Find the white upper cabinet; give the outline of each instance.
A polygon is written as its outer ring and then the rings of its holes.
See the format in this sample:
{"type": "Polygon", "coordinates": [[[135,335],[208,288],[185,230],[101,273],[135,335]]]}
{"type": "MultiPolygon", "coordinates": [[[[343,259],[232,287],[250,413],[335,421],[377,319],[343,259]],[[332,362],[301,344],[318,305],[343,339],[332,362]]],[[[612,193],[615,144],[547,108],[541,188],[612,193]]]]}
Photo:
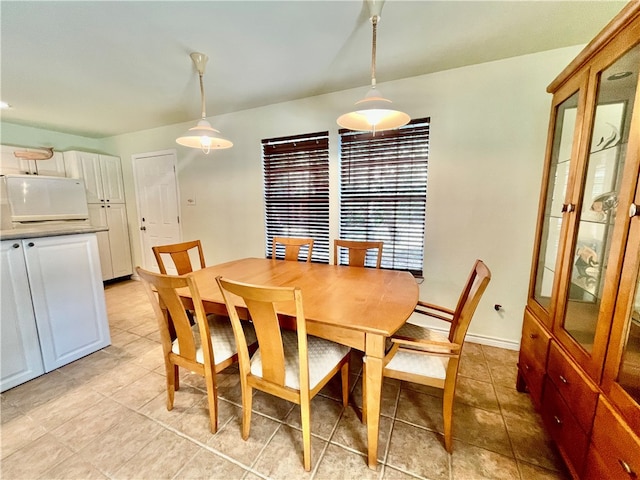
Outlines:
{"type": "Polygon", "coordinates": [[[30,148],[18,147],[2,145],[0,148],[0,175],[19,174],[27,174],[53,176],[65,176],[65,166],[62,152],[54,152],[52,158],[45,160],[29,160],[16,157],[14,152],[42,152],[42,150],[30,148]]]}
{"type": "Polygon", "coordinates": [[[125,203],[124,190],[120,158],[118,157],[96,154],[94,153],[75,151],[64,152],[64,160],[67,176],[74,178],[80,178],[84,180],[87,191],[87,199],[88,203],[125,203]]]}
{"type": "Polygon", "coordinates": [[[125,203],[124,189],[121,162],[119,157],[100,155],[100,168],[103,190],[103,194],[106,202],[113,203],[125,203]]]}

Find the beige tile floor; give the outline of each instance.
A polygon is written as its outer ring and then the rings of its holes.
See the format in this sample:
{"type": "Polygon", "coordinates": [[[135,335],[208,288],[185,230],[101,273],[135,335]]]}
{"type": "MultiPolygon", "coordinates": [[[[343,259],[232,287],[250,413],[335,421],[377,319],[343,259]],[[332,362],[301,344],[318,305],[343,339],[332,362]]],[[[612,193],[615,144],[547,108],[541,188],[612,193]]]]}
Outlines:
{"type": "Polygon", "coordinates": [[[204,385],[200,377],[184,373],[173,411],[166,411],[164,371],[155,320],[139,283],[131,280],[106,287],[112,346],[1,394],[1,479],[247,479],[272,478],[295,479],[427,479],[431,480],[504,479],[567,479],[558,456],[547,437],[527,395],[516,393],[515,384],[517,352],[467,343],[461,364],[454,418],[454,453],[448,456],[443,447],[441,407],[438,391],[389,380],[384,383],[380,429],[379,465],[375,471],[366,467],[366,428],[360,421],[361,390],[360,359],[355,353],[352,371],[352,406],[341,408],[339,383],[331,383],[312,401],[312,471],[306,474],[302,467],[302,447],[298,406],[256,392],[250,438],[244,442],[240,435],[240,392],[237,371],[232,366],[219,376],[219,429],[216,435],[210,433],[204,385]]]}

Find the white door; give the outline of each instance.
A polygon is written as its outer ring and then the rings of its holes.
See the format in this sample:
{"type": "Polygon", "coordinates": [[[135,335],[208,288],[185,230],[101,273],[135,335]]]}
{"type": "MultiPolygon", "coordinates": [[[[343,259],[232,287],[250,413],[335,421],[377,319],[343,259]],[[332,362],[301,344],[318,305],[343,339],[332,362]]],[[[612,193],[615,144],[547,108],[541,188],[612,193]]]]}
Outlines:
{"type": "Polygon", "coordinates": [[[136,195],[138,208],[141,245],[143,256],[143,268],[155,271],[159,270],[151,249],[154,245],[159,245],[177,243],[181,241],[181,230],[179,220],[180,213],[179,209],[176,170],[177,158],[174,150],[132,156],[133,169],[136,186],[136,195]]]}

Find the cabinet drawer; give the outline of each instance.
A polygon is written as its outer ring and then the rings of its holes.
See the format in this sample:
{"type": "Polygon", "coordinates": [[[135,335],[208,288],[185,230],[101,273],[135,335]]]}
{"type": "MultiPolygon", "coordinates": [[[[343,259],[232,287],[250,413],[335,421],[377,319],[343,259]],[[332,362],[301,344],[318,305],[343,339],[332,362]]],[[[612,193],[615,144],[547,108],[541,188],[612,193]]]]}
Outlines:
{"type": "Polygon", "coordinates": [[[535,318],[525,308],[521,344],[518,365],[520,373],[524,379],[535,407],[539,410],[541,403],[541,396],[544,377],[546,369],[546,364],[549,341],[550,337],[535,318]]]}
{"type": "Polygon", "coordinates": [[[598,392],[595,386],[575,365],[562,351],[555,342],[551,342],[549,350],[549,358],[547,366],[547,374],[550,379],[556,386],[558,391],[568,405],[571,405],[571,410],[573,414],[578,421],[585,433],[589,434],[595,413],[598,396],[598,392]]]}
{"type": "Polygon", "coordinates": [[[545,380],[542,404],[542,417],[546,427],[553,439],[556,443],[570,469],[580,478],[581,476],[588,445],[588,438],[573,415],[552,381],[547,377],[545,380]]]}
{"type": "Polygon", "coordinates": [[[521,352],[526,352],[527,358],[530,362],[536,362],[544,370],[547,360],[547,355],[550,338],[549,334],[545,331],[538,321],[525,309],[521,343],[521,352]]]}
{"type": "Polygon", "coordinates": [[[634,434],[623,419],[618,415],[607,401],[601,396],[597,407],[593,429],[591,447],[599,456],[591,455],[589,461],[597,467],[597,459],[603,465],[607,475],[600,478],[631,479],[640,478],[640,438],[634,434]]]}
{"type": "Polygon", "coordinates": [[[520,372],[523,376],[532,401],[535,407],[539,410],[541,405],[541,396],[543,383],[545,374],[544,367],[531,357],[529,352],[521,349],[518,364],[520,372]]]}

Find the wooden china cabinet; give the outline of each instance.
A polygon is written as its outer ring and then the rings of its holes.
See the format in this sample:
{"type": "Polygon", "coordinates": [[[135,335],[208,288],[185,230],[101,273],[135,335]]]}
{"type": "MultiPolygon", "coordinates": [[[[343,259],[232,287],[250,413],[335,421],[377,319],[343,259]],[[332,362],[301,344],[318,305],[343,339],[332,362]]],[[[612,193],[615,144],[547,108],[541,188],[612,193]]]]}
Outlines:
{"type": "Polygon", "coordinates": [[[528,302],[525,310],[518,370],[518,390],[528,392],[574,478],[640,478],[640,91],[638,79],[640,67],[640,2],[632,0],[547,88],[553,96],[542,191],[528,302]]]}

